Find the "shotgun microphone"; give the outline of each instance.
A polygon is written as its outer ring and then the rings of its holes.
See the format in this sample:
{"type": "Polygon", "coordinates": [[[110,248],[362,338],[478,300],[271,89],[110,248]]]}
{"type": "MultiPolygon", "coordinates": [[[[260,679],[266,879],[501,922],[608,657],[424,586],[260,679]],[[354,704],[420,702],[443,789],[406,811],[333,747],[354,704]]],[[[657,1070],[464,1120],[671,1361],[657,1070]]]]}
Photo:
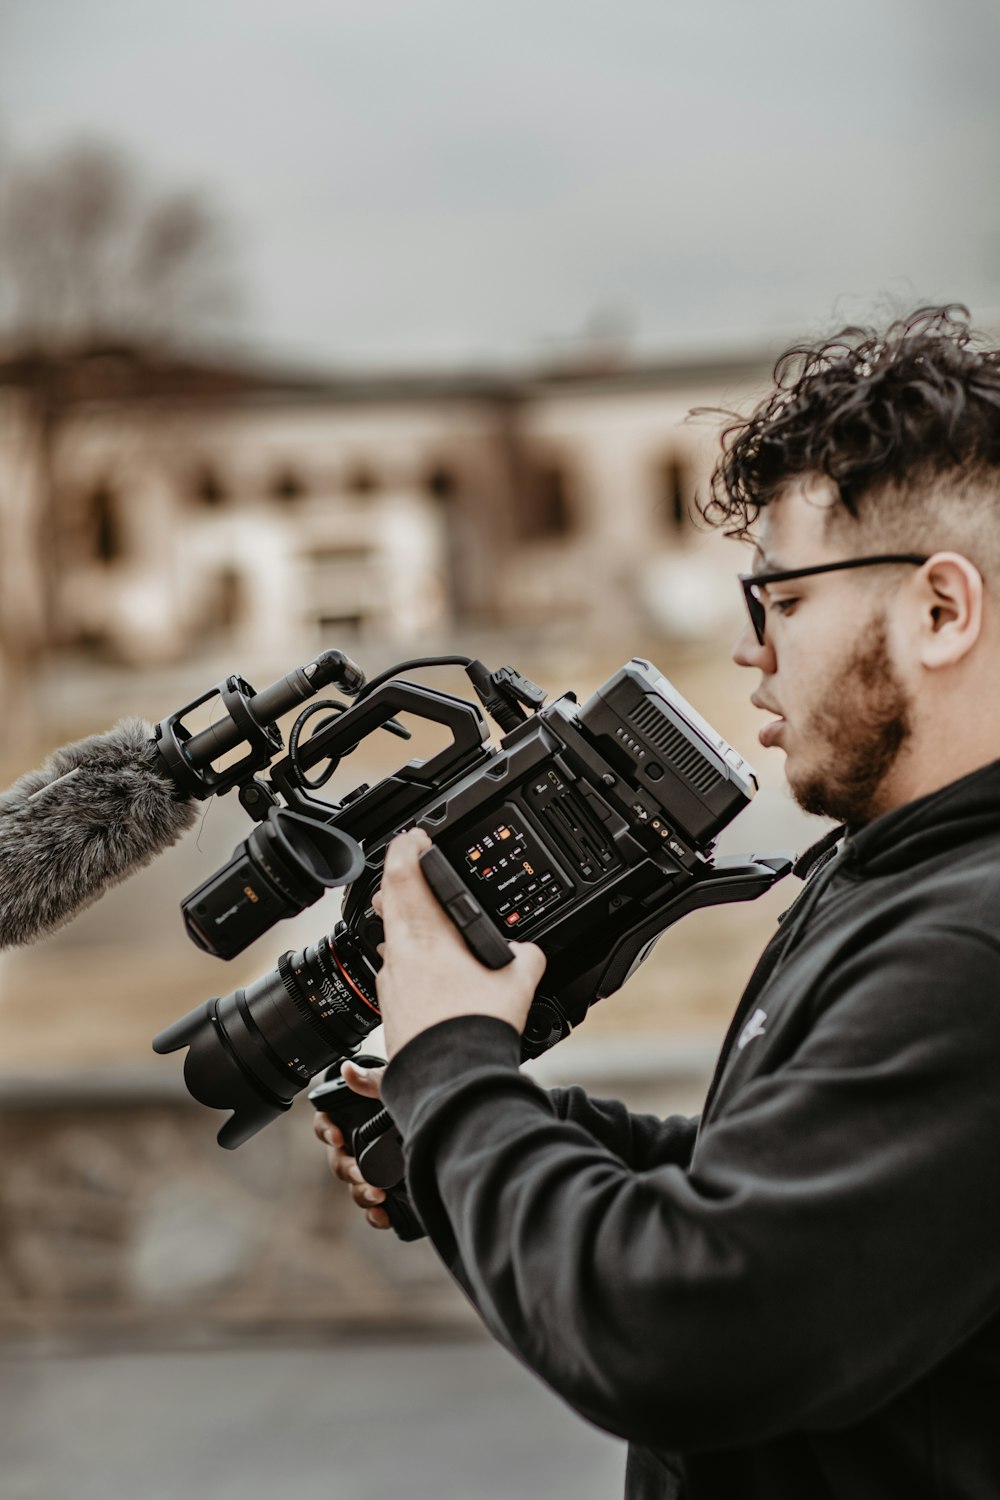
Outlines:
{"type": "Polygon", "coordinates": [[[173,780],[165,773],[150,725],[137,718],[126,718],[107,733],[91,736],[56,750],[39,769],[27,773],[0,797],[0,947],[24,945],[52,932],[177,841],[196,819],[197,804],[194,798],[179,793],[173,780]]]}
{"type": "MultiPolygon", "coordinates": [[[[250,783],[254,772],[267,766],[284,744],[275,721],[330,685],[353,698],[366,683],[362,669],[342,652],[330,648],[257,693],[241,676],[233,675],[153,727],[139,718],[126,718],[107,733],[91,736],[55,751],[39,769],[28,773],[0,796],[0,948],[27,944],[52,932],[176,842],[195,820],[198,802],[250,783]],[[207,728],[192,734],[187,716],[210,705],[216,716],[207,728]],[[237,759],[221,765],[223,758],[235,754],[237,759]]],[[[309,820],[284,812],[283,828],[268,827],[272,842],[287,843],[309,820]]],[[[346,705],[318,702],[313,708],[340,709],[346,705]]],[[[249,789],[263,794],[256,782],[249,789]]]]}

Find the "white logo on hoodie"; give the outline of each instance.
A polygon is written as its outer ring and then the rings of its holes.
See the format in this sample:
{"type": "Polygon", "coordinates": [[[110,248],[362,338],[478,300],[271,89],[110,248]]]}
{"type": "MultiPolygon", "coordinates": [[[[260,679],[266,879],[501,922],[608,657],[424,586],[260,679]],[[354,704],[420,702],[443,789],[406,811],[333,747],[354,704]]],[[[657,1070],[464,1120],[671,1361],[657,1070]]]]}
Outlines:
{"type": "Polygon", "coordinates": [[[768,1017],[763,1009],[758,1008],[747,1022],[741,1033],[737,1043],[738,1050],[743,1050],[748,1043],[765,1032],[764,1023],[768,1017]]]}

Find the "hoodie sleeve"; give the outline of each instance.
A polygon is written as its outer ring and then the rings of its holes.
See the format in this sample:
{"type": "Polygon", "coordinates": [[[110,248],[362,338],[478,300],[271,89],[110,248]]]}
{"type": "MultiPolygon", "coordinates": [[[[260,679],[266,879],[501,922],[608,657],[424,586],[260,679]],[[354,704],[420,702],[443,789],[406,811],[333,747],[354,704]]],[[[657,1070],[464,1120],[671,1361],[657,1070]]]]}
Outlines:
{"type": "Polygon", "coordinates": [[[548,1091],[558,1118],[579,1126],[615,1156],[636,1171],[670,1163],[682,1166],[689,1165],[698,1129],[698,1118],[677,1115],[662,1119],[653,1115],[632,1113],[620,1101],[591,1098],[579,1085],[548,1091]]]}
{"type": "Polygon", "coordinates": [[[454,1264],[490,1330],[581,1414],[613,1433],[643,1444],[692,1450],[738,1446],[797,1429],[847,1426],[882,1406],[941,1360],[1000,1307],[1000,1196],[982,1174],[1000,1159],[1000,948],[974,931],[930,929],[893,935],[831,974],[811,999],[815,1024],[792,1057],[774,1072],[751,1079],[701,1132],[691,1164],[631,1167],[518,1071],[518,1036],[498,1019],[475,1016],[444,1022],[410,1042],[387,1069],[383,1095],[407,1142],[409,1191],[441,1256],[454,1264]]]}

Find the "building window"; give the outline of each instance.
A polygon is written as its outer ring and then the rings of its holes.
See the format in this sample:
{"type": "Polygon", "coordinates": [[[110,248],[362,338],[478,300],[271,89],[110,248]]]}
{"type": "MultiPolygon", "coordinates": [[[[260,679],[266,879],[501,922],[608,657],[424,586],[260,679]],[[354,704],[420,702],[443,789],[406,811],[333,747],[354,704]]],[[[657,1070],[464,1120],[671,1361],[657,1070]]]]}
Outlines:
{"type": "Polygon", "coordinates": [[[283,466],[274,474],[268,491],[272,497],[283,502],[292,502],[307,494],[307,487],[301,475],[290,466],[283,466]]]}
{"type": "Polygon", "coordinates": [[[661,518],[663,527],[670,535],[681,536],[689,531],[692,519],[689,498],[689,476],[687,466],[675,456],[671,456],[659,468],[659,491],[657,499],[657,510],[661,518]]]}
{"type": "Polygon", "coordinates": [[[111,563],[119,559],[124,551],[123,539],[116,498],[110,487],[102,483],[95,488],[89,499],[89,513],[94,555],[100,562],[111,563]]]}
{"type": "Polygon", "coordinates": [[[321,642],[334,642],[341,636],[356,636],[360,634],[363,622],[361,615],[356,613],[343,615],[323,614],[316,620],[321,642]]]}
{"type": "Polygon", "coordinates": [[[428,473],[425,480],[425,487],[428,494],[438,500],[445,501],[451,501],[456,497],[459,488],[456,477],[453,471],[443,465],[435,465],[428,473]]]}
{"type": "Polygon", "coordinates": [[[356,495],[369,495],[375,493],[379,487],[378,479],[371,467],[363,463],[357,463],[350,468],[345,479],[345,489],[348,493],[356,495]]]}
{"type": "Polygon", "coordinates": [[[527,532],[531,538],[554,538],[569,535],[573,530],[574,515],[570,483],[565,469],[556,463],[547,463],[536,468],[529,482],[527,532]]]}
{"type": "Polygon", "coordinates": [[[206,464],[195,474],[192,486],[192,494],[199,503],[208,508],[213,508],[223,504],[227,497],[225,488],[214,466],[206,464]]]}
{"type": "Polygon", "coordinates": [[[243,578],[235,568],[228,567],[218,570],[214,593],[214,624],[226,632],[231,632],[241,625],[246,615],[246,595],[243,578]]]}

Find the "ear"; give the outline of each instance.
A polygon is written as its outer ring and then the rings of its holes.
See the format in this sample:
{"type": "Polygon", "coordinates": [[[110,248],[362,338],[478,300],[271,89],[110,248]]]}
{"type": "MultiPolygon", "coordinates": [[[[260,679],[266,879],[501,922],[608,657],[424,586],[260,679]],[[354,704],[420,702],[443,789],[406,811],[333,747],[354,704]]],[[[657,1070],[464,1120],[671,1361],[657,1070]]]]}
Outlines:
{"type": "Polygon", "coordinates": [[[917,592],[918,622],[917,654],[923,666],[932,670],[957,664],[976,646],[982,632],[984,592],[983,580],[977,568],[965,556],[952,552],[937,552],[923,565],[914,581],[917,592]]]}

